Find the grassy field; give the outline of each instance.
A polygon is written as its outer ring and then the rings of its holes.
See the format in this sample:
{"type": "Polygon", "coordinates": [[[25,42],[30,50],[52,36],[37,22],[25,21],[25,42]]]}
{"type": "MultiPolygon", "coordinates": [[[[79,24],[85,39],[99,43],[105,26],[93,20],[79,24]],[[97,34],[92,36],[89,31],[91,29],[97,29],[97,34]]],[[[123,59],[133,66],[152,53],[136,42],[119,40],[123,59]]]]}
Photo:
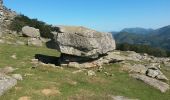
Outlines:
{"type": "MultiPolygon", "coordinates": [[[[51,56],[58,56],[59,54],[57,51],[45,48],[46,47],[39,47],[19,46],[0,44],[0,68],[10,66],[18,69],[13,73],[17,73],[22,75],[24,80],[18,82],[17,86],[16,86],[0,97],[0,100],[111,100],[110,96],[114,95],[115,96],[124,96],[130,98],[137,98],[141,100],[170,100],[170,91],[164,94],[153,88],[141,82],[134,79],[130,78],[126,72],[122,72],[119,68],[119,64],[115,64],[104,66],[105,69],[101,72],[97,72],[97,69],[91,69],[96,72],[97,76],[90,77],[86,75],[87,71],[80,72],[75,74],[73,73],[77,69],[66,68],[60,69],[62,68],[55,68],[44,66],[39,65],[37,68],[33,69],[31,68],[35,65],[31,64],[31,59],[33,59],[36,54],[41,54],[51,56]],[[14,54],[16,54],[17,59],[10,58],[14,54]],[[112,76],[105,76],[105,72],[112,74],[112,76]]],[[[170,71],[166,68],[162,71],[166,74],[170,80],[170,71]]]]}

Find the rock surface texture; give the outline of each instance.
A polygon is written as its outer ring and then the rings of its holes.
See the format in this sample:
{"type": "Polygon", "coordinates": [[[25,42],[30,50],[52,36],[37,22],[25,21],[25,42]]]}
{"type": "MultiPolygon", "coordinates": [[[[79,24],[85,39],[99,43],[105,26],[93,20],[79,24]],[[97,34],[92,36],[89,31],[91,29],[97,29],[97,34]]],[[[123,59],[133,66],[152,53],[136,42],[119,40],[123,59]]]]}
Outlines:
{"type": "Polygon", "coordinates": [[[0,74],[0,96],[4,94],[4,92],[5,92],[10,89],[17,84],[17,80],[9,76],[2,74],[0,74]]]}
{"type": "Polygon", "coordinates": [[[0,0],[0,36],[4,33],[9,32],[8,27],[17,14],[4,6],[3,5],[3,0],[0,0]]]}
{"type": "Polygon", "coordinates": [[[16,85],[17,85],[17,80],[22,80],[22,76],[19,74],[14,74],[11,76],[10,76],[6,74],[12,73],[16,70],[15,69],[11,67],[6,67],[4,68],[0,68],[0,97],[2,95],[7,91],[16,85]]]}
{"type": "Polygon", "coordinates": [[[116,46],[115,45],[115,41],[112,36],[111,34],[98,32],[84,27],[80,27],[64,26],[59,26],[61,33],[55,34],[54,37],[54,41],[55,45],[62,54],[72,55],[73,56],[82,57],[82,59],[87,58],[92,59],[97,58],[101,55],[106,54],[107,52],[115,50],[116,46]]]}

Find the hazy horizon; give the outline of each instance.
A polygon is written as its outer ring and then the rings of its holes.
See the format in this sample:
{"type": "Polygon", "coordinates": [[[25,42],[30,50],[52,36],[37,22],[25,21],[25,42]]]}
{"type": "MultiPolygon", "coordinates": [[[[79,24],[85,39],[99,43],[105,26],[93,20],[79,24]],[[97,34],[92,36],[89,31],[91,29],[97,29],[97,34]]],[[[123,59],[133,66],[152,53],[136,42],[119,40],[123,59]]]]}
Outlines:
{"type": "Polygon", "coordinates": [[[70,1],[66,0],[57,0],[53,1],[41,0],[4,0],[4,4],[9,8],[19,13],[21,13],[32,18],[36,18],[47,23],[55,25],[66,25],[83,26],[95,29],[101,31],[120,31],[121,29],[128,28],[138,27],[147,28],[152,28],[154,29],[162,27],[170,24],[170,13],[168,13],[170,8],[170,1],[168,0],[114,0],[74,0],[70,1]]]}

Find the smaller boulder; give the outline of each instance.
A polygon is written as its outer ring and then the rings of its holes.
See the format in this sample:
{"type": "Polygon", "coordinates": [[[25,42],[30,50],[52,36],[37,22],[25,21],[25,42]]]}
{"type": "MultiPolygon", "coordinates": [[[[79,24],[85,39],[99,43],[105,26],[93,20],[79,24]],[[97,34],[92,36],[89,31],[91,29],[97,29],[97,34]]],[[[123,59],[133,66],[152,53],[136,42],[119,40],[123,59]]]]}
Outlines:
{"type": "Polygon", "coordinates": [[[155,77],[158,76],[160,72],[158,70],[148,69],[146,74],[148,74],[146,75],[153,78],[157,78],[155,77]]]}
{"type": "Polygon", "coordinates": [[[147,76],[158,79],[159,80],[168,81],[169,80],[160,70],[156,69],[151,68],[153,69],[148,69],[146,73],[147,76]]]}
{"type": "Polygon", "coordinates": [[[33,28],[35,27],[24,26],[22,29],[22,35],[28,37],[37,38],[35,37],[40,37],[40,33],[39,29],[33,28]]]}
{"type": "Polygon", "coordinates": [[[43,44],[41,40],[37,38],[32,38],[28,39],[28,45],[31,46],[35,46],[39,47],[43,46],[43,44]]]}

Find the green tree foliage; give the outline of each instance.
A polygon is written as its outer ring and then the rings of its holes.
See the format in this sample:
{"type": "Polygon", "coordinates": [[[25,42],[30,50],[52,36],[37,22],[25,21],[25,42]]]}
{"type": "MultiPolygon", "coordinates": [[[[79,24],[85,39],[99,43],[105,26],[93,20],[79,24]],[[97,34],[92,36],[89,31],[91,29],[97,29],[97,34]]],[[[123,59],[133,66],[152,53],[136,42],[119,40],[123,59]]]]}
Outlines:
{"type": "Polygon", "coordinates": [[[27,26],[33,27],[39,29],[42,37],[49,38],[53,37],[51,33],[51,31],[57,31],[58,33],[59,29],[60,28],[54,27],[51,26],[53,25],[49,25],[44,22],[40,21],[39,21],[36,19],[30,19],[29,17],[22,15],[18,15],[20,16],[15,17],[12,23],[11,23],[9,28],[14,31],[20,32],[22,29],[22,27],[27,26]]]}
{"type": "Polygon", "coordinates": [[[167,51],[163,49],[159,48],[154,48],[150,46],[146,45],[134,45],[126,43],[121,43],[123,44],[117,44],[117,50],[128,51],[134,51],[138,53],[146,53],[150,55],[152,55],[158,57],[165,57],[170,56],[170,51],[167,51]]]}

